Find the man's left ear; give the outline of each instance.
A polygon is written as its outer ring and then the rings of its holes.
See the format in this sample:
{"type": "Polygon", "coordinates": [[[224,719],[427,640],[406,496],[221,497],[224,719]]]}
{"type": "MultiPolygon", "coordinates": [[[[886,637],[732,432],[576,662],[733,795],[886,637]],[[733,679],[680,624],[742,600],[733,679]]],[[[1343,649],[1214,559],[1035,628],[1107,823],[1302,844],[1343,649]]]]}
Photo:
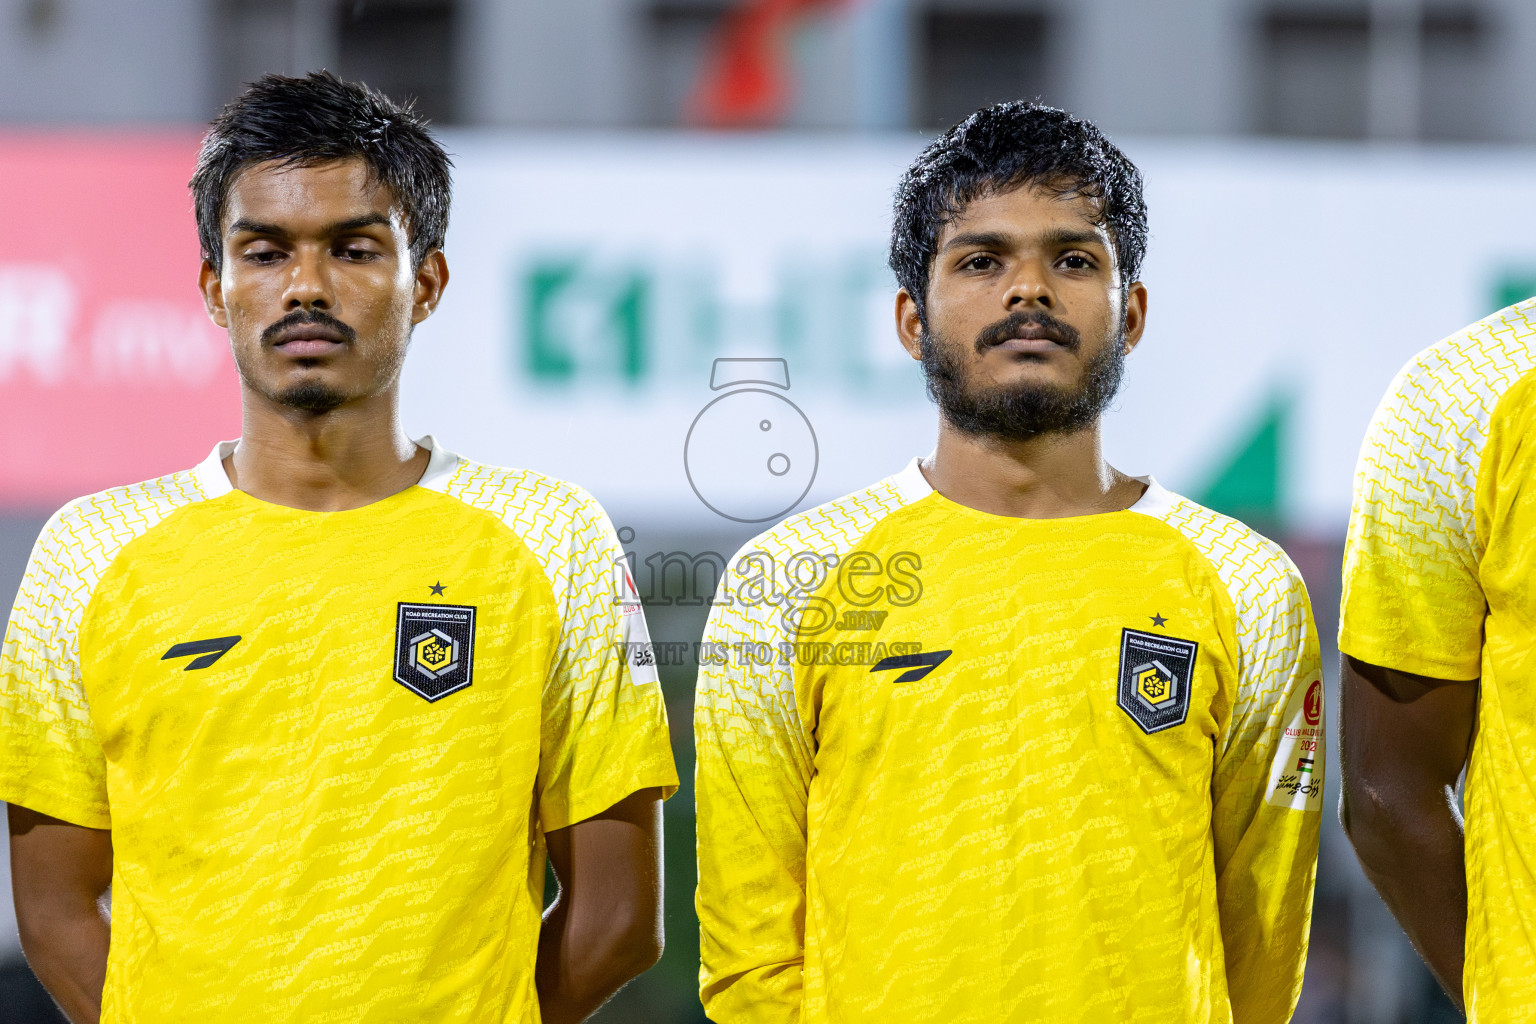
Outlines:
{"type": "Polygon", "coordinates": [[[905,288],[900,288],[897,294],[895,305],[895,316],[898,340],[913,360],[921,360],[923,329],[922,318],[915,299],[905,288]]]}
{"type": "Polygon", "coordinates": [[[413,324],[422,322],[435,311],[449,280],[449,272],[445,257],[441,250],[433,250],[422,260],[415,273],[412,318],[413,324]]]}
{"type": "Polygon", "coordinates": [[[1124,350],[1127,355],[1134,349],[1141,339],[1145,327],[1147,308],[1147,288],[1140,282],[1135,282],[1126,289],[1123,314],[1124,318],[1124,350]]]}
{"type": "Polygon", "coordinates": [[[205,309],[210,318],[218,327],[226,329],[230,326],[222,290],[221,272],[214,268],[210,260],[204,258],[200,268],[198,282],[205,304],[205,309]]]}

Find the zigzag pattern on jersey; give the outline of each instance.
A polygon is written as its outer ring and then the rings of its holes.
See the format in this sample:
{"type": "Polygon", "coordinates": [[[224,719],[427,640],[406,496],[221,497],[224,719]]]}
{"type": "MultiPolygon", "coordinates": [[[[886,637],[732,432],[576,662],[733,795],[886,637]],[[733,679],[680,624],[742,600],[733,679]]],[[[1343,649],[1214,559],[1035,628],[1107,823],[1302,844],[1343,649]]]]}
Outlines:
{"type": "Polygon", "coordinates": [[[1483,555],[1476,537],[1474,501],[1480,462],[1494,408],[1506,390],[1536,367],[1536,298],[1503,310],[1429,347],[1408,363],[1393,382],[1374,417],[1362,449],[1356,477],[1354,513],[1351,518],[1349,545],[1353,550],[1369,530],[1371,551],[1379,557],[1388,551],[1422,571],[1448,576],[1474,568],[1483,555]],[[1371,516],[1362,515],[1362,509],[1375,507],[1371,516]],[[1460,566],[1448,563],[1447,558],[1460,559],[1460,566]]]}
{"type": "MultiPolygon", "coordinates": [[[[722,579],[704,635],[705,643],[721,645],[734,654],[744,642],[773,646],[792,641],[793,595],[809,595],[825,577],[812,580],[810,574],[816,566],[824,573],[828,557],[843,558],[885,517],[906,504],[893,477],[792,517],[747,543],[735,556],[722,579]],[[766,601],[750,591],[762,568],[772,571],[774,591],[766,601]]],[[[696,701],[707,709],[734,714],[745,704],[766,712],[769,701],[793,709],[796,703],[793,665],[775,661],[752,672],[732,671],[730,666],[706,663],[699,670],[696,701]],[[773,692],[748,688],[747,684],[767,681],[773,692]]],[[[751,722],[739,722],[739,728],[753,729],[751,722]]]]}
{"type": "MultiPolygon", "coordinates": [[[[624,563],[624,553],[608,517],[596,500],[581,487],[531,471],[488,466],[462,459],[441,487],[446,495],[494,515],[513,531],[543,567],[562,627],[549,678],[570,688],[565,698],[589,721],[611,722],[613,732],[644,734],[646,729],[636,720],[649,714],[649,702],[624,700],[624,687],[613,685],[615,668],[633,681],[629,652],[649,641],[642,614],[622,615],[614,568],[624,563]]],[[[544,716],[545,750],[564,749],[571,736],[560,729],[579,725],[564,715],[544,716]]],[[[595,768],[607,780],[637,769],[635,764],[615,756],[595,768]]]]}
{"type": "MultiPolygon", "coordinates": [[[[206,498],[192,469],[145,482],[111,489],[72,501],[50,518],[38,540],[22,582],[0,652],[0,735],[28,733],[74,749],[94,749],[95,740],[81,677],[78,638],[84,612],[100,579],[124,546],[156,526],[177,508],[206,498]],[[23,699],[16,696],[23,689],[33,692],[23,699]]],[[[101,796],[99,813],[106,818],[104,764],[100,778],[92,780],[101,796]]],[[[78,799],[78,790],[66,790],[51,797],[78,799]]]]}
{"type": "Polygon", "coordinates": [[[443,493],[493,514],[514,531],[542,565],[550,584],[564,627],[562,655],[580,662],[611,655],[612,621],[616,611],[611,573],[624,554],[604,510],[590,494],[578,486],[528,470],[500,468],[462,460],[443,487],[443,493]]]}
{"type": "MultiPolygon", "coordinates": [[[[1304,685],[1312,680],[1298,677],[1320,675],[1304,583],[1293,563],[1279,546],[1238,521],[1177,495],[1169,507],[1156,516],[1183,535],[1209,561],[1226,590],[1236,614],[1240,677],[1222,755],[1239,741],[1242,749],[1268,748],[1262,741],[1264,731],[1282,728],[1285,699],[1293,682],[1304,685]],[[1298,663],[1298,652],[1307,652],[1298,663]]],[[[1249,765],[1246,770],[1266,772],[1268,765],[1249,765]]]]}

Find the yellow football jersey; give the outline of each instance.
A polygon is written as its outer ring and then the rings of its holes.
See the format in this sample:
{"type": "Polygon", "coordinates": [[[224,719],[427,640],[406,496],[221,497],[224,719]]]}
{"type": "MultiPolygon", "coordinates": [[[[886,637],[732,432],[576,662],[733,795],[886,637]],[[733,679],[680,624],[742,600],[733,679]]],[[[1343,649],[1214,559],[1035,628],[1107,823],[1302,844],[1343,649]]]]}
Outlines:
{"type": "Polygon", "coordinates": [[[77,500],[51,518],[33,552],[0,655],[0,798],[83,826],[113,830],[112,942],[102,1021],[533,1022],[539,1019],[533,972],[545,877],[543,834],[594,816],[639,789],[677,785],[662,700],[639,605],[625,587],[621,548],[602,509],[581,489],[531,472],[493,468],[460,459],[423,439],[433,454],[420,484],[358,510],[318,513],[271,505],[232,488],[219,460],[233,448],[223,444],[197,469],[77,500]]]}
{"type": "Polygon", "coordinates": [[[1305,960],[1319,829],[1324,753],[1319,657],[1305,587],[1283,552],[1245,527],[1152,484],[1130,511],[1045,521],[997,516],[960,506],[932,490],[915,462],[899,475],[787,521],[742,549],[724,580],[707,626],[696,708],[701,995],[710,1019],[728,1024],[852,1022],[1285,1022],[1296,1004],[1305,960]]]}
{"type": "Polygon", "coordinates": [[[1425,350],[1409,362],[1390,387],[1372,422],[1360,455],[1345,561],[1339,649],[1367,663],[1443,679],[1481,679],[1475,736],[1465,783],[1468,920],[1463,990],[1470,1020],[1509,1021],[1536,1018],[1536,946],[1530,923],[1536,907],[1536,791],[1536,594],[1536,472],[1536,302],[1534,298],[1506,309],[1425,350]]]}

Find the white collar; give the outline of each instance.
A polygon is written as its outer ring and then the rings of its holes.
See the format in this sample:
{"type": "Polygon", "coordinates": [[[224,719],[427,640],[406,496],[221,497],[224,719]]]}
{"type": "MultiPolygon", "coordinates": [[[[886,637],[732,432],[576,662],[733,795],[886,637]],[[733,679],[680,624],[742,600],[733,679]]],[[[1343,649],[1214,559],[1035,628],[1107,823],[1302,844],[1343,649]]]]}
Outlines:
{"type": "MultiPolygon", "coordinates": [[[[223,464],[224,460],[235,452],[239,439],[218,442],[207,457],[194,468],[193,472],[203,493],[210,499],[220,497],[234,489],[223,464]]],[[[459,461],[459,457],[438,444],[432,435],[425,435],[413,441],[430,452],[428,465],[417,485],[439,491],[459,461]]]]}
{"type": "MultiPolygon", "coordinates": [[[[890,478],[906,503],[913,503],[935,492],[922,472],[920,466],[921,457],[914,457],[904,468],[890,478]]],[[[1132,477],[1147,486],[1142,496],[1126,510],[1153,516],[1158,516],[1170,509],[1178,497],[1163,487],[1150,475],[1132,477]]]]}

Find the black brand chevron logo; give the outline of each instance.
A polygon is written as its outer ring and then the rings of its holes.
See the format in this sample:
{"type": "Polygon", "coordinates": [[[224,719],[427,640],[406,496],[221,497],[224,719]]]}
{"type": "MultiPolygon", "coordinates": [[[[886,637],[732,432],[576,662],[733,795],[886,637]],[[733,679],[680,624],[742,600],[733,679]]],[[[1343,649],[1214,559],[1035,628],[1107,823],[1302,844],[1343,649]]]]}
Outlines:
{"type": "Polygon", "coordinates": [[[951,656],[952,650],[937,651],[891,656],[883,659],[872,667],[871,672],[878,672],[899,669],[910,669],[892,681],[897,684],[921,680],[951,656]]]}
{"type": "Polygon", "coordinates": [[[207,668],[215,663],[241,640],[241,636],[229,636],[174,644],[162,657],[162,660],[201,655],[185,666],[185,671],[207,668]]]}

